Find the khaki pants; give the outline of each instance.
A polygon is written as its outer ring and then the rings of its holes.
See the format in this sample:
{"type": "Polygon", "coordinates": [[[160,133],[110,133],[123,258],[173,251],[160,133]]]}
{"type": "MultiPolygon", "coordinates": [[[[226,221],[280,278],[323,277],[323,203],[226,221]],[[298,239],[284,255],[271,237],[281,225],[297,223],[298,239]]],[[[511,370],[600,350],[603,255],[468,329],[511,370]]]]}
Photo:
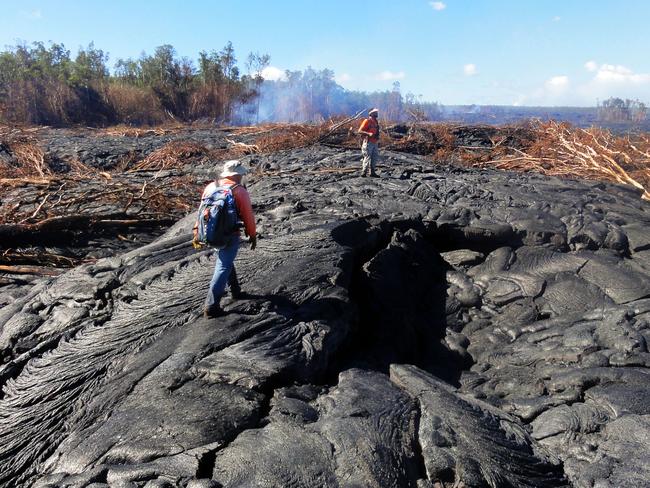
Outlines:
{"type": "Polygon", "coordinates": [[[371,173],[375,173],[377,163],[379,159],[379,153],[378,144],[364,140],[361,148],[363,157],[362,166],[362,174],[366,175],[368,172],[369,168],[371,173]]]}

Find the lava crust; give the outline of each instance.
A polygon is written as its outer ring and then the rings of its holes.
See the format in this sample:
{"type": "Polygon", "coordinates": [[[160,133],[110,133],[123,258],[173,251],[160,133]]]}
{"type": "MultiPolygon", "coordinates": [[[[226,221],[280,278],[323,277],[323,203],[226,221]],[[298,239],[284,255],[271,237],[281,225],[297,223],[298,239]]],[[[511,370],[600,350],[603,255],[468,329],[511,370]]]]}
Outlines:
{"type": "MultiPolygon", "coordinates": [[[[343,487],[473,487],[646,486],[650,476],[650,352],[650,206],[634,191],[620,186],[514,173],[435,166],[420,157],[384,151],[379,178],[360,178],[358,152],[315,146],[242,158],[254,174],[248,185],[258,220],[260,238],[256,251],[241,248],[236,267],[246,298],[224,300],[225,316],[207,320],[199,314],[214,263],[210,251],[196,252],[190,244],[193,212],[151,243],[39,281],[7,303],[0,312],[0,335],[2,396],[0,400],[0,482],[1,486],[72,487],[343,487]]],[[[197,174],[214,171],[206,165],[196,168],[197,174]]]]}

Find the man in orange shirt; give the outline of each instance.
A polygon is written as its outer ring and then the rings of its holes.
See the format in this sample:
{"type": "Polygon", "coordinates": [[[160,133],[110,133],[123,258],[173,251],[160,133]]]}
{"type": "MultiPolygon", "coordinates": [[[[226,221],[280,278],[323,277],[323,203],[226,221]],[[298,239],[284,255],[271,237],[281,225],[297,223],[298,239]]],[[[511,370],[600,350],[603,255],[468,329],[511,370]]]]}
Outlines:
{"type": "Polygon", "coordinates": [[[365,136],[362,145],[362,154],[363,158],[362,167],[362,177],[366,177],[369,169],[371,177],[378,177],[376,170],[376,165],[379,158],[379,151],[378,147],[379,135],[378,112],[378,108],[373,108],[368,113],[369,117],[363,120],[359,129],[358,133],[365,136]]]}
{"type": "MultiPolygon", "coordinates": [[[[204,316],[210,318],[224,314],[219,303],[228,282],[233,298],[237,298],[241,293],[234,266],[234,261],[238,252],[240,241],[240,232],[237,228],[230,240],[225,246],[215,250],[216,260],[214,274],[209,287],[205,303],[204,316]]],[[[249,194],[245,187],[241,185],[243,175],[247,173],[247,169],[237,160],[225,161],[219,180],[210,183],[203,192],[202,199],[209,197],[220,187],[229,187],[232,193],[239,220],[243,223],[244,232],[249,238],[252,251],[256,246],[256,225],[249,194]]],[[[194,243],[198,243],[198,221],[193,228],[194,243]]]]}

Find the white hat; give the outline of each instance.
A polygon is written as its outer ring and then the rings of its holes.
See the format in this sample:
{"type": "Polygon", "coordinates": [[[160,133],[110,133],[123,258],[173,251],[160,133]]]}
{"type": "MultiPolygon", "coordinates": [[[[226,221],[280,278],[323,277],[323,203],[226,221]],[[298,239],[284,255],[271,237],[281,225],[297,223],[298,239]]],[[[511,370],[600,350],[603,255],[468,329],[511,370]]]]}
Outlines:
{"type": "Polygon", "coordinates": [[[245,175],[248,171],[241,163],[239,160],[229,160],[224,163],[222,173],[221,171],[220,177],[228,177],[238,175],[245,175]]]}
{"type": "Polygon", "coordinates": [[[374,113],[378,113],[380,111],[376,108],[371,108],[373,109],[369,110],[368,114],[371,115],[374,113]]]}

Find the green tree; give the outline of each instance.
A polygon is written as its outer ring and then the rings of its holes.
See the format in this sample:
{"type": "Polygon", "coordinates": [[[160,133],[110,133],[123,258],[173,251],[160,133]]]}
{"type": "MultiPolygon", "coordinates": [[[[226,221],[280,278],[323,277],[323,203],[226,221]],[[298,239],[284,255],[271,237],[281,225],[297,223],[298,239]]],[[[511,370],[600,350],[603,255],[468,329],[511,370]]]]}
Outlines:
{"type": "Polygon", "coordinates": [[[219,61],[223,71],[223,73],[227,81],[232,82],[238,81],[239,77],[239,71],[236,65],[237,61],[232,43],[230,40],[219,54],[219,61]]]}
{"type": "Polygon", "coordinates": [[[141,67],[138,62],[130,58],[126,59],[118,59],[115,65],[114,70],[115,77],[120,81],[134,85],[142,85],[142,80],[143,80],[141,67]]]}
{"type": "Polygon", "coordinates": [[[95,49],[94,44],[91,42],[86,49],[80,48],[73,64],[70,78],[70,82],[74,85],[88,86],[94,83],[102,84],[107,81],[109,74],[106,64],[108,61],[108,54],[99,49],[95,49]]]}
{"type": "Polygon", "coordinates": [[[215,50],[208,53],[204,51],[199,52],[198,69],[198,76],[204,84],[214,84],[222,82],[225,77],[221,63],[220,55],[215,50]]]}
{"type": "Polygon", "coordinates": [[[263,70],[270,65],[270,55],[267,54],[261,55],[258,52],[254,53],[250,52],[247,58],[246,65],[248,73],[250,89],[251,91],[250,96],[255,98],[255,122],[259,124],[260,96],[260,90],[264,80],[262,76],[263,70]]]}

